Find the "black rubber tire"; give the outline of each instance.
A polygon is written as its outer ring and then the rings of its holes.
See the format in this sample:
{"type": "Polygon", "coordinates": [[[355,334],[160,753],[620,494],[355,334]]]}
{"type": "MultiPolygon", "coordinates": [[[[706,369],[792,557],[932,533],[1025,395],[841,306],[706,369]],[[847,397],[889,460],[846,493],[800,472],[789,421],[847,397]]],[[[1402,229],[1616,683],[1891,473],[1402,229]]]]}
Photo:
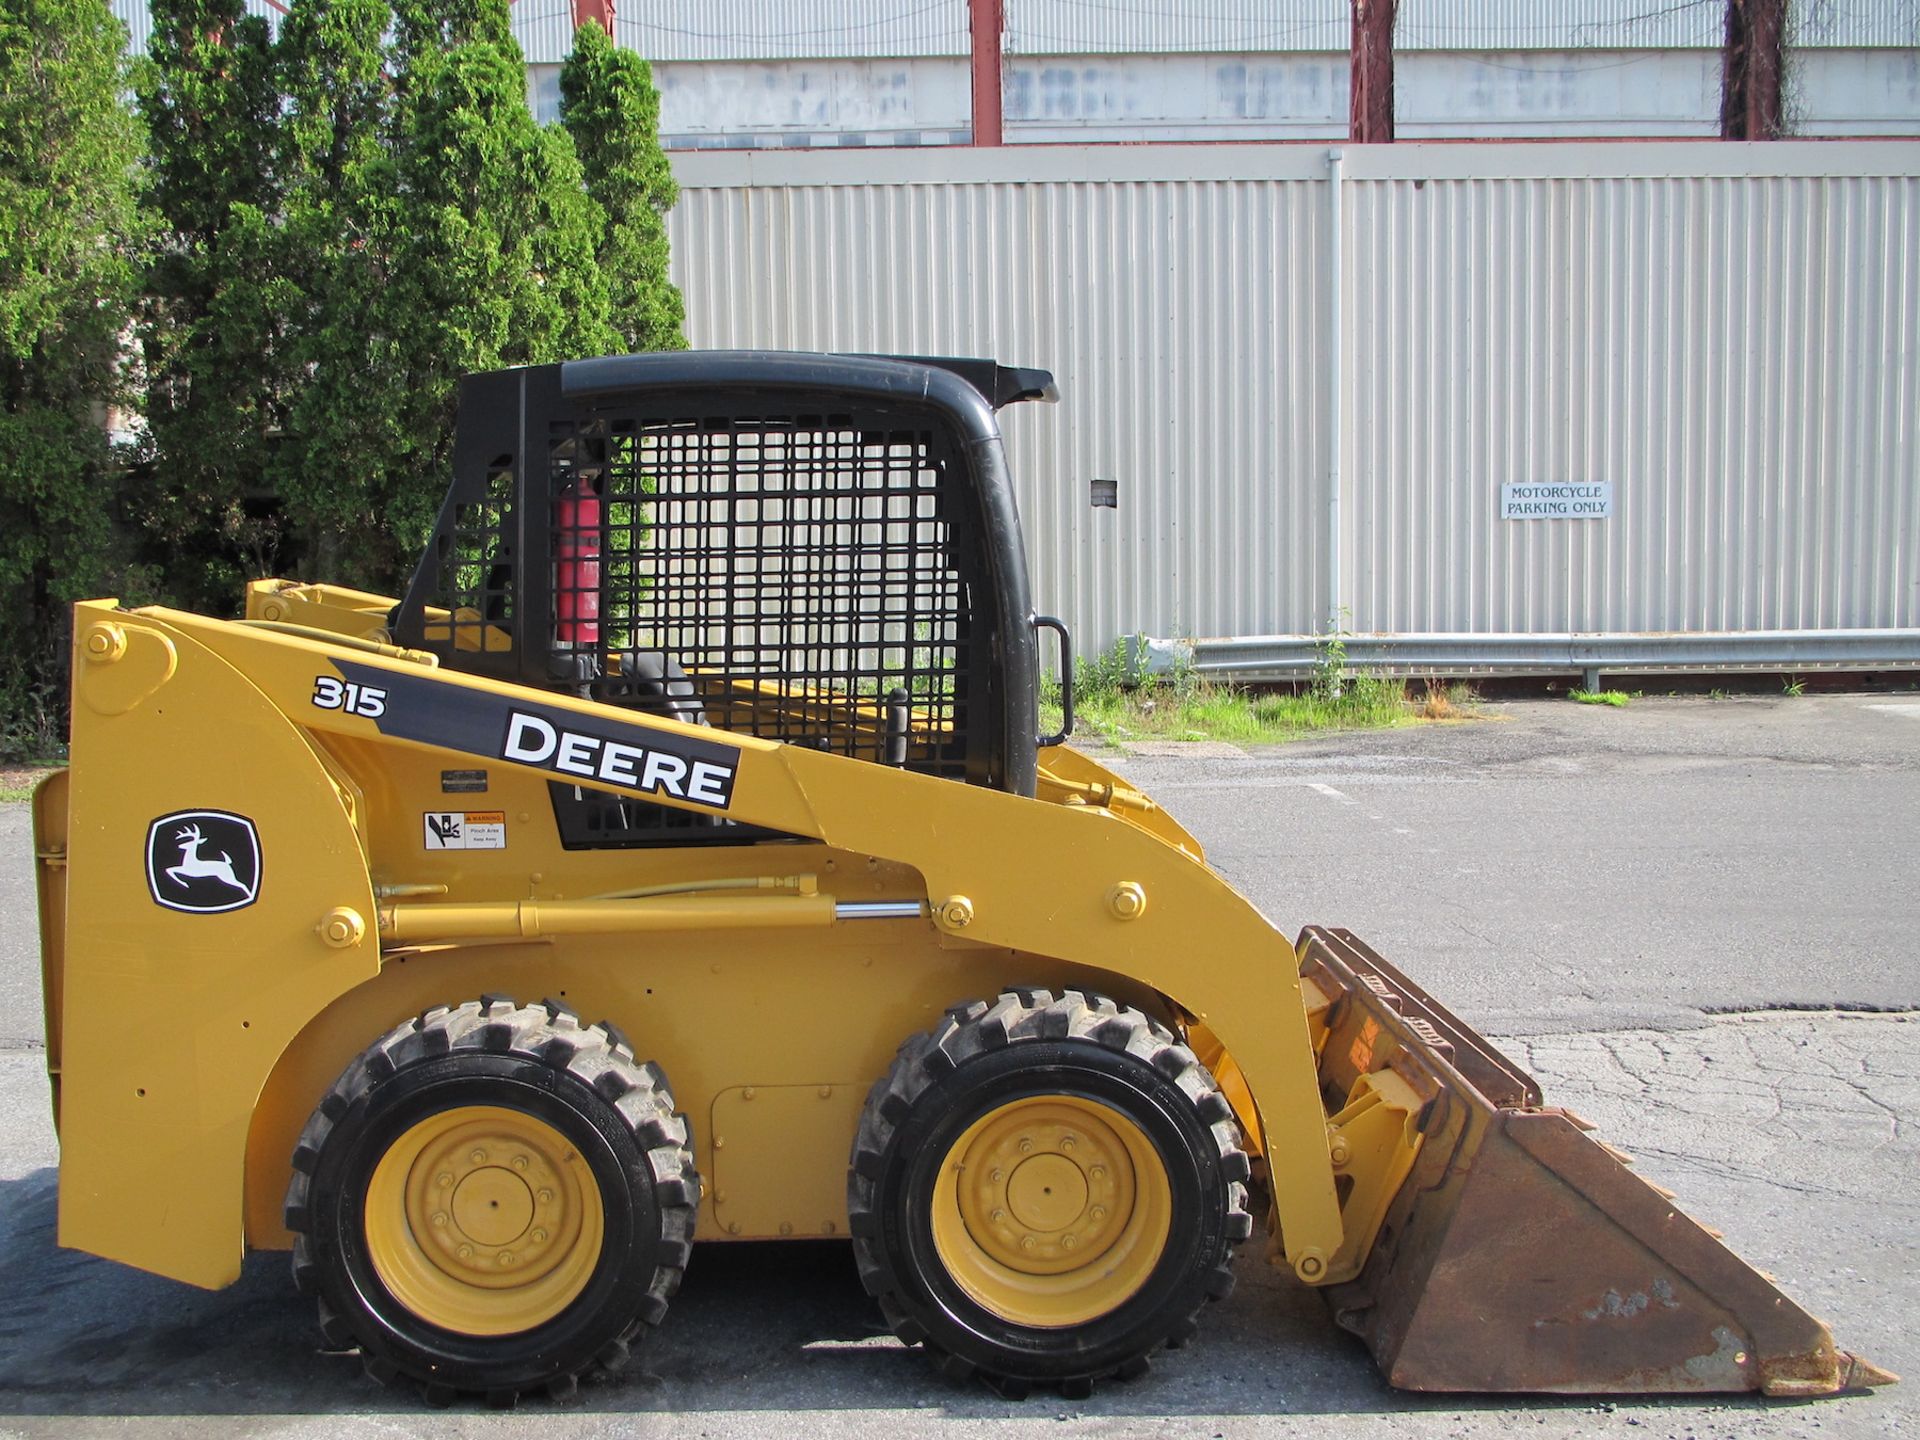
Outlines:
{"type": "Polygon", "coordinates": [[[675,1113],[667,1080],[655,1064],[638,1062],[626,1040],[606,1024],[589,1025],[557,1003],[521,1007],[500,996],[436,1009],[394,1029],[351,1064],[312,1114],[296,1146],[284,1222],[294,1234],[293,1272],[300,1291],[317,1296],[322,1336],[331,1348],[359,1350],[366,1371],[380,1381],[414,1380],[433,1404],[471,1393],[504,1405],[531,1391],[569,1395],[584,1374],[620,1370],[645,1328],[659,1322],[687,1264],[701,1190],[684,1117],[675,1113]],[[555,1317],[524,1332],[473,1337],[435,1327],[406,1308],[382,1284],[367,1252],[363,1218],[366,1189],[383,1152],[412,1125],[441,1110],[474,1103],[520,1110],[557,1129],[586,1159],[601,1195],[605,1229],[600,1257],[579,1296],[555,1317]]]}
{"type": "Polygon", "coordinates": [[[1012,990],[991,1004],[975,1001],[951,1009],[941,1024],[904,1042],[891,1068],[869,1095],[854,1146],[848,1193],[850,1224],[861,1280],[899,1339],[928,1348],[942,1372],[954,1378],[977,1376],[1005,1395],[1022,1395],[1034,1384],[1056,1385],[1068,1396],[1085,1395],[1099,1379],[1140,1375],[1157,1347],[1181,1345],[1195,1333],[1199,1310],[1232,1292],[1232,1248],[1252,1233],[1246,1186],[1250,1167],[1232,1111],[1204,1066],[1165,1027],[1138,1010],[1080,990],[1012,990]],[[975,1120],[1013,1099],[1050,1094],[1073,1094],[1109,1105],[1137,1124],[1164,1161],[1175,1208],[1166,1248],[1140,1290],[1103,1316],[1078,1325],[1050,1329],[1013,1324],[976,1303],[949,1276],[931,1239],[930,1203],[939,1168],[950,1147],[975,1120]]]}

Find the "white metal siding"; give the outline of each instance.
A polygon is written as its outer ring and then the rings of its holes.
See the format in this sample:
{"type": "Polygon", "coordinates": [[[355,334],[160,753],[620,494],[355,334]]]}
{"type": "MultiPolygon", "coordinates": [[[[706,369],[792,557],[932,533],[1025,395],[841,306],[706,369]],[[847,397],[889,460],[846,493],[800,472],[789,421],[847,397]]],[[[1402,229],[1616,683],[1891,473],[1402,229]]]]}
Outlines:
{"type": "Polygon", "coordinates": [[[1122,54],[1145,52],[1199,52],[1348,51],[1352,14],[1347,0],[1206,0],[1203,4],[1092,3],[1088,0],[1006,0],[1004,46],[1007,54],[1032,55],[1122,54]]]}
{"type": "MultiPolygon", "coordinates": [[[[574,29],[572,0],[510,0],[510,27],[528,65],[557,65],[563,62],[571,51],[574,29]]],[[[632,41],[623,41],[632,49],[632,41]]]]}
{"type": "Polygon", "coordinates": [[[1793,0],[1789,13],[1789,44],[1802,46],[1861,47],[1920,47],[1920,4],[1913,0],[1793,0]]]}
{"type": "Polygon", "coordinates": [[[1396,50],[1551,50],[1692,47],[1720,48],[1723,43],[1727,0],[1555,0],[1399,0],[1395,33],[1396,50]]]}
{"type": "Polygon", "coordinates": [[[1910,626],[1920,620],[1920,353],[1920,178],[1888,177],[1838,174],[1691,177],[1649,155],[1648,174],[1357,180],[1348,193],[1352,321],[1348,556],[1353,629],[1367,631],[1719,630],[1910,626]],[[1615,487],[1611,520],[1500,521],[1496,504],[1502,483],[1604,480],[1615,487]]]}
{"type": "MultiPolygon", "coordinates": [[[[1342,606],[1356,631],[1920,626],[1920,154],[1902,144],[1666,144],[1350,147],[1346,152],[1347,389],[1342,606]],[[1501,480],[1609,479],[1616,517],[1603,521],[1498,521],[1501,480]]],[[[1040,604],[1064,612],[1090,646],[1130,633],[1225,635],[1314,631],[1326,624],[1327,190],[1323,147],[1078,147],[991,153],[682,155],[672,242],[693,344],[980,354],[1054,369],[1064,403],[1004,412],[1040,604]],[[1089,508],[1091,479],[1118,480],[1119,510],[1089,508]]]]}
{"type": "Polygon", "coordinates": [[[1347,135],[1351,67],[1345,54],[1284,55],[1243,53],[1013,58],[1006,63],[1003,80],[1004,132],[1009,143],[1208,140],[1337,139],[1347,135]]]}
{"type": "Polygon", "coordinates": [[[1793,54],[1789,64],[1786,102],[1789,125],[1795,134],[1809,136],[1865,136],[1920,135],[1920,49],[1895,50],[1845,49],[1809,49],[1793,54]]]}
{"type": "Polygon", "coordinates": [[[1325,306],[1312,280],[1323,251],[1317,153],[1282,152],[1296,178],[1131,179],[1078,150],[1064,166],[1050,157],[909,156],[676,157],[684,197],[672,220],[675,274],[687,294],[690,339],[697,345],[985,355],[1054,370],[1067,403],[1003,411],[1040,607],[1064,610],[1089,636],[1110,637],[1154,620],[1194,631],[1241,632],[1310,622],[1316,576],[1317,477],[1325,472],[1323,406],[1311,359],[1321,348],[1325,306]],[[1118,481],[1118,510],[1090,508],[1092,479],[1118,481]],[[726,171],[774,183],[716,184],[710,178],[726,171]],[[1018,178],[1043,164],[1059,178],[1032,184],[1018,178]]]}
{"type": "MultiPolygon", "coordinates": [[[[1657,48],[1723,48],[1728,0],[1399,0],[1395,36],[1396,50],[1549,50],[1657,48]]],[[[1913,0],[1789,0],[1789,43],[1796,46],[1869,47],[1907,47],[1920,45],[1920,5],[1913,0]]]]}
{"type": "Polygon", "coordinates": [[[1719,134],[1722,75],[1718,51],[1677,49],[1485,52],[1413,51],[1398,56],[1395,75],[1396,136],[1402,140],[1459,137],[1714,137],[1719,134]]]}
{"type": "MultiPolygon", "coordinates": [[[[950,56],[970,54],[967,0],[648,0],[616,6],[615,37],[621,45],[656,60],[754,60],[950,56]]],[[[519,0],[519,4],[551,6],[562,0],[519,0]]]]}

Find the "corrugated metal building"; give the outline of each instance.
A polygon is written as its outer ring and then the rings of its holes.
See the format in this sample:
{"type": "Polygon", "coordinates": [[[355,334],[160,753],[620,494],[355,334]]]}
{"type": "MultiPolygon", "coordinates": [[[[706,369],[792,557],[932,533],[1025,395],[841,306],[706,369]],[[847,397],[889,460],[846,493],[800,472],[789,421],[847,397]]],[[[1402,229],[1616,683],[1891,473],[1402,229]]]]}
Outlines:
{"type": "Polygon", "coordinates": [[[1096,646],[1132,632],[1203,636],[1389,630],[1634,630],[1920,626],[1920,148],[1899,144],[1402,145],[1345,149],[1337,191],[1323,147],[1092,147],[927,153],[681,155],[672,240],[694,345],[985,354],[1055,369],[1065,402],[1006,414],[1040,605],[1058,608],[1096,646]],[[1613,515],[1595,520],[1501,520],[1504,483],[1610,484],[1613,515]],[[1116,481],[1117,509],[1089,503],[1094,479],[1116,481]]]}
{"type": "MultiPolygon", "coordinates": [[[[1006,139],[1015,142],[1339,139],[1347,133],[1350,15],[1347,0],[1210,0],[1204,5],[1095,4],[1082,0],[1005,0],[1003,84],[1006,139]]],[[[663,96],[662,134],[674,149],[955,144],[971,140],[967,0],[652,0],[616,9],[617,42],[653,59],[663,96]]],[[[1399,0],[1396,94],[1400,138],[1471,136],[1706,136],[1717,132],[1724,0],[1399,0]]],[[[1796,0],[1790,13],[1789,124],[1802,135],[1920,134],[1920,0],[1796,0]]],[[[558,69],[572,43],[572,0],[515,0],[514,29],[528,60],[530,93],[543,121],[558,116],[558,69]]],[[[110,0],[140,50],[150,29],[145,0],[110,0]]],[[[282,0],[247,0],[250,10],[274,20],[282,0]]]]}

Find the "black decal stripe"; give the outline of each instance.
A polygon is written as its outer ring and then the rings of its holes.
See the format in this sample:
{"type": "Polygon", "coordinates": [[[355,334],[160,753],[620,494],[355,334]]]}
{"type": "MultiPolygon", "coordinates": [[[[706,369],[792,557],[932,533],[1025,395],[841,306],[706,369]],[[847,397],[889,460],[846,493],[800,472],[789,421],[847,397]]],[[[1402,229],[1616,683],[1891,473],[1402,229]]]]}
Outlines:
{"type": "Polygon", "coordinates": [[[719,805],[688,801],[705,809],[728,809],[742,752],[735,747],[713,741],[670,734],[627,722],[614,714],[584,715],[529,699],[514,698],[447,685],[431,678],[375,669],[354,661],[335,657],[333,662],[344,678],[360,685],[375,684],[388,690],[386,713],[372,721],[382,735],[483,757],[602,788],[638,790],[605,782],[593,782],[544,766],[508,760],[502,752],[512,714],[530,715],[565,731],[599,740],[627,745],[693,762],[706,762],[724,771],[719,805]]]}

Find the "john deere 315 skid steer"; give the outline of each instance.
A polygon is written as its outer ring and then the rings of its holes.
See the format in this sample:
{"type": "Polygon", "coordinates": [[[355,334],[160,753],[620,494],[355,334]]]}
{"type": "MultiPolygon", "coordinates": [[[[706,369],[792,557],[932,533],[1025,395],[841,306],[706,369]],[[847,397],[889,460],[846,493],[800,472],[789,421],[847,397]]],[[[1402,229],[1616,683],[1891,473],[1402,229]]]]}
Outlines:
{"type": "Polygon", "coordinates": [[[241,621],[85,602],[75,618],[72,759],[36,796],[48,1059],[61,1144],[59,1242],[207,1288],[232,1283],[247,1249],[286,1249],[330,1346],[357,1349],[372,1375],[502,1401],[619,1367],[680,1285],[693,1242],[841,1236],[891,1328],[953,1375],[1080,1392],[1190,1338],[1255,1227],[1400,1387],[1487,1391],[1750,1391],[1804,1397],[1887,1380],[1542,1095],[1533,1080],[1349,932],[1311,928],[1292,944],[1208,867],[1197,841],[1146,796],[1039,726],[1040,632],[1058,632],[1069,728],[1072,663],[1064,627],[1034,613],[995,410],[1055,394],[1048,374],[975,361],[723,352],[619,357],[477,375],[461,391],[450,493],[403,599],[280,580],[252,584],[241,621]]]}

